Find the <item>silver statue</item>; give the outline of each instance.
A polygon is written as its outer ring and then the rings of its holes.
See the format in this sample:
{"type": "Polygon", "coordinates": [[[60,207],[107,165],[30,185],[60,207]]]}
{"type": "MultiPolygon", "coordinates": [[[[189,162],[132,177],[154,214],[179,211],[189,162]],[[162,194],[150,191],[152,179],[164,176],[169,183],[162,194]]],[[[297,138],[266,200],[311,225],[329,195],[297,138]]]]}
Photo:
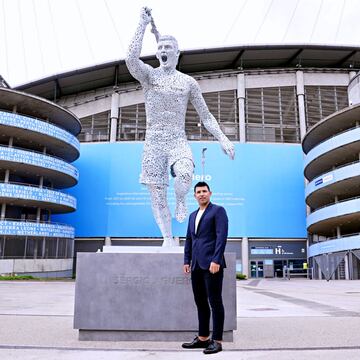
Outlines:
{"type": "Polygon", "coordinates": [[[205,127],[220,143],[225,153],[233,160],[235,154],[233,145],[221,130],[216,120],[210,112],[204,100],[199,86],[195,79],[176,70],[180,52],[177,41],[173,36],[167,36],[160,35],[156,28],[149,8],[145,7],[141,9],[140,21],[134,36],[130,44],[126,58],[126,63],[131,75],[141,83],[144,91],[147,123],[140,182],[147,185],[150,194],[153,214],[163,236],[163,246],[174,246],[175,242],[172,235],[170,210],[167,201],[167,190],[169,174],[169,169],[174,179],[174,186],[176,198],[175,218],[182,223],[187,217],[186,196],[191,186],[194,166],[192,153],[185,134],[185,118],[188,102],[192,103],[205,127]],[[146,26],[151,23],[158,45],[156,56],[160,63],[160,67],[154,68],[139,59],[146,26]]]}

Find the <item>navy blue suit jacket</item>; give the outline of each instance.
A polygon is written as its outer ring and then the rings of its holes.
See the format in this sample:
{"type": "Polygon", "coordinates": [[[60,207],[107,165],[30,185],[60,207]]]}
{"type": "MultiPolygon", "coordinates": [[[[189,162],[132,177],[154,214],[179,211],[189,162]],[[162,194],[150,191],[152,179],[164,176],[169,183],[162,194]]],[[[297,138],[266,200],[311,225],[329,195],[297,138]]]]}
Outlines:
{"type": "Polygon", "coordinates": [[[190,214],[184,253],[184,264],[191,264],[192,271],[194,269],[197,263],[200,268],[205,269],[209,269],[211,261],[218,264],[222,267],[226,267],[224,255],[228,232],[228,218],[224,208],[215,204],[209,203],[198,224],[197,232],[195,234],[195,221],[198,210],[190,214]]]}

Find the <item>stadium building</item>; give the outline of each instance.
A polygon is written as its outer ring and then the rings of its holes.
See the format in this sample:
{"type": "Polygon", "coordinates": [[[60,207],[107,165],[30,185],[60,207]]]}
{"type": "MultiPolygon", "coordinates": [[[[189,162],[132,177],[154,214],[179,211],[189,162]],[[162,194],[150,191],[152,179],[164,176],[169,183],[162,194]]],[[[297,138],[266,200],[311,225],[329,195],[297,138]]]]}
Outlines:
{"type": "MultiPolygon", "coordinates": [[[[318,245],[327,242],[341,224],[326,222],[322,224],[317,215],[317,209],[347,197],[359,196],[355,189],[345,194],[346,181],[330,190],[324,196],[311,189],[312,181],[316,182],[321,174],[344,164],[333,159],[325,160],[317,153],[319,166],[313,165],[309,156],[313,149],[328,137],[342,132],[344,128],[331,126],[351,117],[355,122],[348,121],[349,129],[355,126],[357,113],[356,106],[349,108],[348,87],[360,67],[360,47],[311,45],[259,45],[185,51],[180,54],[178,69],[194,77],[200,84],[205,100],[224,132],[235,143],[236,157],[232,162],[222,153],[219,145],[202,125],[193,107],[189,104],[186,119],[186,131],[193,151],[195,163],[194,183],[202,179],[208,182],[213,192],[213,202],[226,206],[230,221],[228,250],[237,252],[237,269],[251,278],[282,277],[286,268],[292,274],[305,274],[310,259],[310,276],[336,279],[357,278],[360,267],[355,250],[360,248],[358,238],[349,245],[344,235],[359,230],[353,225],[339,232],[344,245],[339,251],[346,253],[347,257],[336,258],[336,265],[330,276],[326,268],[332,258],[323,248],[315,250],[318,245]],[[304,160],[306,177],[309,181],[305,193],[304,160]],[[203,154],[206,162],[202,167],[203,154]]],[[[128,72],[124,61],[120,60],[53,76],[20,86],[16,90],[47,99],[72,112],[80,119],[82,129],[78,137],[81,144],[81,158],[74,163],[81,175],[78,185],[68,191],[79,200],[77,212],[67,215],[52,215],[54,221],[69,223],[76,228],[75,251],[96,251],[104,245],[161,244],[160,233],[153,219],[147,190],[138,181],[146,124],[143,92],[128,72]]],[[[174,233],[182,242],[186,232],[186,225],[174,222],[174,233]]],[[[351,154],[346,161],[354,162],[359,152],[355,147],[351,147],[351,154]]],[[[354,220],[358,219],[360,206],[355,200],[352,214],[354,220]]],[[[158,66],[155,56],[142,58],[148,65],[158,66]]],[[[195,199],[189,194],[189,210],[196,210],[195,199]]],[[[170,184],[169,201],[174,207],[174,198],[170,184]]],[[[354,187],[357,180],[349,167],[354,187]]]]}
{"type": "Polygon", "coordinates": [[[0,227],[0,273],[11,274],[29,274],[37,276],[64,277],[72,276],[73,260],[74,228],[70,225],[54,222],[52,218],[53,214],[74,212],[76,208],[76,198],[62,190],[75,185],[78,180],[78,170],[70,163],[79,157],[80,143],[76,137],[80,131],[81,127],[79,120],[67,110],[43,98],[10,89],[3,79],[0,88],[0,174],[1,178],[0,187],[1,216],[0,227]]]}

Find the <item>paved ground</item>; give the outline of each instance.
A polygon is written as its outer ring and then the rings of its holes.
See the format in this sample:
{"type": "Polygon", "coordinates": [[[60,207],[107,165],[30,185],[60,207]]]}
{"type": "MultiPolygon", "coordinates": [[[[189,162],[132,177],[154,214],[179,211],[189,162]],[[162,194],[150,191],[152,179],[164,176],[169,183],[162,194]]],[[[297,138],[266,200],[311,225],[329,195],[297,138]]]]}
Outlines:
{"type": "MultiPolygon", "coordinates": [[[[231,343],[225,343],[223,352],[209,357],[223,359],[265,359],[269,360],[330,359],[360,360],[360,281],[336,281],[280,280],[251,280],[238,282],[237,293],[238,328],[234,335],[235,341],[231,343]]],[[[72,329],[74,300],[74,282],[0,282],[0,359],[38,360],[49,359],[103,360],[122,359],[198,359],[207,357],[197,350],[182,350],[179,343],[171,342],[81,342],[77,340],[77,331],[72,329]]]]}

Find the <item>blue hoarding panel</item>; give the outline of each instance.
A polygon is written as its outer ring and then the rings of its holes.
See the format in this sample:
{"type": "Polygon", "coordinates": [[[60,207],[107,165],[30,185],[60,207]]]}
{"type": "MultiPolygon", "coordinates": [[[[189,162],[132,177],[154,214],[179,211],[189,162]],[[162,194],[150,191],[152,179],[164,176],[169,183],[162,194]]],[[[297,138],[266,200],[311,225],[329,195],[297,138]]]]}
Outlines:
{"type": "MultiPolygon", "coordinates": [[[[225,206],[229,217],[229,237],[256,237],[297,238],[306,237],[306,217],[304,197],[303,158],[301,145],[271,144],[236,144],[236,157],[233,162],[223,154],[217,142],[192,142],[191,146],[194,156],[195,167],[193,185],[200,180],[203,174],[201,160],[202,149],[206,147],[205,179],[209,184],[213,193],[212,202],[225,206]]],[[[81,175],[78,185],[69,190],[78,200],[78,210],[73,214],[53,216],[53,220],[73,224],[77,237],[161,237],[160,233],[152,215],[149,195],[145,186],[138,183],[141,164],[142,143],[130,142],[118,143],[81,144],[81,158],[74,163],[81,175]]],[[[180,224],[173,220],[174,236],[185,236],[187,222],[180,224]]],[[[173,180],[171,178],[168,198],[173,213],[175,205],[175,199],[173,189],[173,180]]],[[[197,207],[192,189],[188,196],[189,211],[194,211],[197,207]]]]}

